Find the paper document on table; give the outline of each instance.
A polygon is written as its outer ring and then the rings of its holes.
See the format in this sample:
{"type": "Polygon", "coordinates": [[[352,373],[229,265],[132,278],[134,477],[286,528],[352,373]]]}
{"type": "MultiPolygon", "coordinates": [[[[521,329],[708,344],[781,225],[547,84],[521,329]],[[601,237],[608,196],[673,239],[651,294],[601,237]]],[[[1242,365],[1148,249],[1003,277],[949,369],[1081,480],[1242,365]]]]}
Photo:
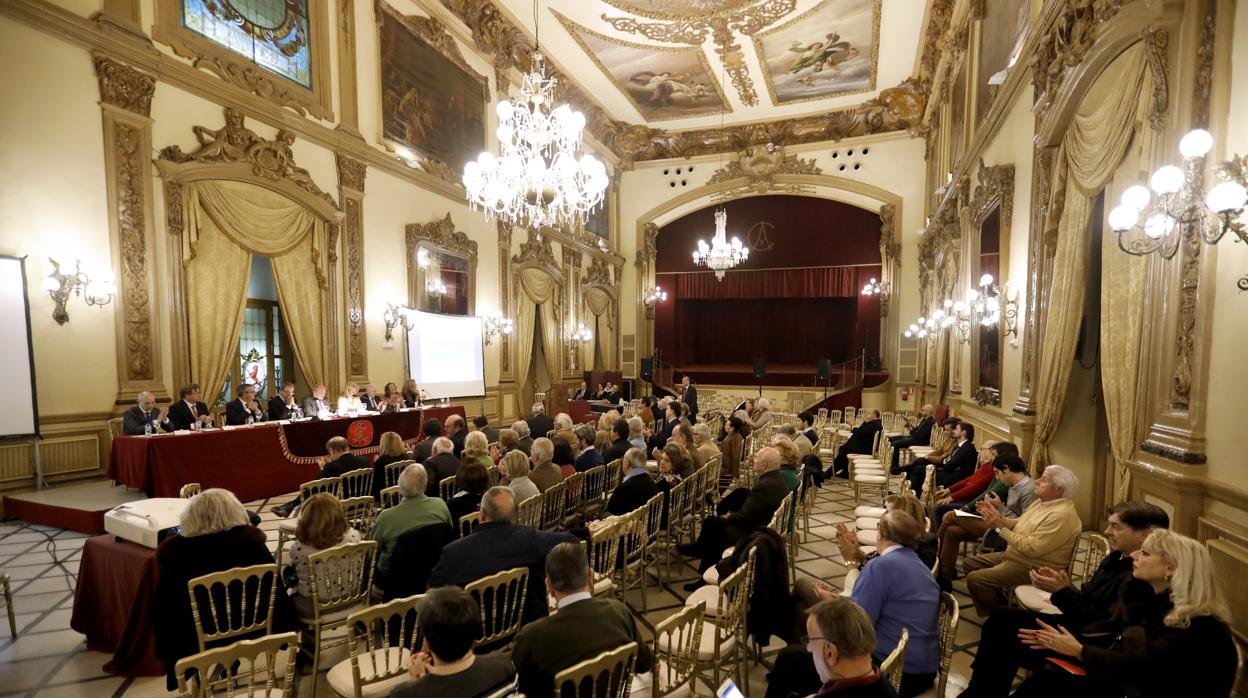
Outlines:
{"type": "Polygon", "coordinates": [[[967,512],[961,509],[957,509],[954,513],[958,516],[977,518],[983,518],[979,515],[974,513],[967,512]]]}

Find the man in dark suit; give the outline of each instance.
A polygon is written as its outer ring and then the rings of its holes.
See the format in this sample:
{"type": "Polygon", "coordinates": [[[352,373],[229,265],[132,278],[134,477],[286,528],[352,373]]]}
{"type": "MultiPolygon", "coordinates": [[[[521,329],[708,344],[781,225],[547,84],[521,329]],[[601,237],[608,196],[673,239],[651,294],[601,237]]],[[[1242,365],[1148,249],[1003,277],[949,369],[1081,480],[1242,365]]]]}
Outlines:
{"type": "Polygon", "coordinates": [[[168,419],[176,431],[190,429],[193,423],[198,422],[201,427],[212,427],[212,417],[206,404],[200,401],[200,388],[198,384],[191,384],[182,387],[179,391],[179,401],[169,407],[168,419]]]}
{"type": "Polygon", "coordinates": [[[579,387],[569,399],[576,400],[591,400],[591,394],[586,381],[582,380],[579,385],[579,387]]]}
{"type": "Polygon", "coordinates": [[[527,455],[531,455],[531,448],[533,443],[533,439],[527,421],[520,420],[513,423],[511,429],[516,432],[519,438],[516,447],[527,455]]]}
{"type": "Polygon", "coordinates": [[[452,441],[454,456],[459,457],[462,453],[467,432],[466,423],[463,417],[454,414],[446,417],[444,428],[444,434],[452,441]]]}
{"type": "MultiPolygon", "coordinates": [[[[978,459],[977,450],[973,442],[975,428],[969,422],[961,421],[955,428],[955,434],[956,444],[949,456],[936,466],[935,479],[938,486],[946,487],[971,475],[978,466],[978,459]]],[[[910,478],[913,486],[915,476],[915,471],[911,471],[910,478]]],[[[921,490],[921,478],[918,484],[921,490]]]]}
{"type": "Polygon", "coordinates": [[[412,452],[412,459],[421,464],[432,455],[432,446],[434,441],[442,435],[442,425],[440,421],[436,419],[426,419],[422,424],[422,434],[426,437],[414,446],[412,452]]]}
{"type": "Polygon", "coordinates": [[[848,477],[848,454],[872,454],[876,434],[882,431],[879,409],[867,409],[863,423],[853,429],[851,435],[841,447],[834,461],[834,475],[838,477],[848,477]]]}
{"type": "Polygon", "coordinates": [[[173,431],[174,427],[168,418],[168,410],[161,408],[157,409],[154,395],[148,391],[141,391],[137,397],[137,405],[127,410],[123,415],[123,435],[143,435],[147,433],[149,423],[152,433],[173,431]]]}
{"type": "Polygon", "coordinates": [[[226,404],[226,425],[240,425],[263,421],[265,416],[256,399],[256,389],[254,385],[246,384],[242,388],[237,398],[226,404]]]}
{"type": "Polygon", "coordinates": [[[934,407],[930,404],[924,404],[920,410],[920,420],[918,424],[912,427],[907,435],[888,437],[894,449],[891,466],[895,471],[898,466],[901,449],[916,445],[926,445],[930,442],[932,429],[934,425],[934,419],[933,415],[934,407]]]}
{"type": "Polygon", "coordinates": [[[294,398],[295,388],[293,384],[288,383],[283,386],[277,395],[270,399],[268,406],[268,420],[275,421],[303,418],[303,409],[294,398]]]}
{"type": "Polygon", "coordinates": [[[618,599],[591,598],[593,583],[585,550],[577,543],[561,543],[549,552],[544,564],[547,588],[556,601],[558,612],[552,616],[524,626],[517,635],[512,656],[519,678],[520,693],[530,696],[555,696],[554,678],[559,672],[600,654],[634,642],[637,646],[634,670],[639,676],[649,672],[653,661],[648,641],[639,633],[633,613],[618,599]]]}
{"type": "MultiPolygon", "coordinates": [[[[705,572],[719,560],[727,547],[735,544],[747,534],[770,523],[772,517],[790,491],[788,486],[780,472],[781,458],[776,448],[764,447],[756,453],[753,466],[756,478],[739,510],[720,516],[711,516],[706,519],[697,540],[691,544],[682,544],[677,548],[681,554],[700,558],[699,573],[705,572]]],[[[706,583],[700,578],[685,587],[690,592],[706,583]]]]}
{"type": "Polygon", "coordinates": [[[612,425],[614,440],[603,454],[603,461],[608,464],[617,459],[622,459],[631,446],[629,442],[630,433],[630,428],[626,419],[619,419],[612,425]]]}
{"type": "Polygon", "coordinates": [[[581,450],[575,461],[574,465],[576,472],[583,472],[605,464],[604,455],[595,448],[596,430],[591,425],[582,424],[574,430],[581,450]]]}
{"type": "MultiPolygon", "coordinates": [[[[326,447],[330,460],[324,464],[318,474],[317,478],[339,477],[354,470],[370,467],[369,461],[365,458],[351,453],[349,441],[344,437],[338,436],[328,440],[326,447]]],[[[297,497],[288,502],[273,507],[273,512],[281,517],[289,517],[301,502],[301,497],[297,497]]]]}
{"type": "Polygon", "coordinates": [[[302,402],[302,410],[304,415],[310,417],[316,417],[325,412],[332,412],[334,408],[330,406],[326,399],[326,387],[323,385],[317,385],[313,389],[310,395],[304,398],[302,402]]]}
{"type": "Polygon", "coordinates": [[[545,408],[542,403],[538,402],[533,404],[532,409],[532,416],[525,420],[529,427],[530,434],[534,439],[544,437],[546,437],[547,433],[554,429],[554,419],[544,413],[545,408]]]}
{"type": "Polygon", "coordinates": [[[365,386],[364,393],[360,398],[362,404],[365,410],[372,412],[381,412],[383,405],[383,398],[379,395],[375,386],[370,383],[365,386]]]}
{"type": "Polygon", "coordinates": [[[457,475],[461,459],[453,454],[453,442],[448,437],[439,437],[432,443],[432,454],[424,463],[428,476],[426,495],[430,497],[440,497],[440,483],[443,479],[457,475]]]}
{"type": "Polygon", "coordinates": [[[663,424],[657,428],[647,443],[648,449],[652,452],[656,449],[662,449],[670,438],[674,429],[679,422],[682,414],[681,404],[674,400],[667,403],[663,424]]]}
{"type": "Polygon", "coordinates": [[[633,448],[626,452],[623,463],[626,469],[622,482],[612,492],[605,507],[610,515],[621,516],[628,514],[645,505],[658,493],[657,486],[646,468],[646,453],[640,449],[633,448]]]}
{"type": "Polygon", "coordinates": [[[691,424],[696,422],[696,417],[698,413],[697,396],[697,390],[691,383],[690,376],[686,375],[682,378],[681,401],[687,408],[687,416],[691,424]]]}
{"type": "Polygon", "coordinates": [[[477,430],[483,433],[486,437],[488,443],[496,443],[499,439],[500,430],[490,426],[488,418],[483,415],[479,415],[473,418],[473,423],[477,430]]]}
{"type": "Polygon", "coordinates": [[[799,420],[801,424],[801,432],[810,442],[813,447],[818,441],[818,433],[813,427],[815,419],[814,415],[809,412],[804,412],[799,415],[799,420]]]}
{"type": "Polygon", "coordinates": [[[500,571],[520,567],[529,568],[528,588],[522,617],[525,624],[547,615],[544,563],[547,553],[559,543],[577,541],[571,534],[540,531],[528,526],[515,525],[516,502],[514,493],[508,487],[491,487],[482,497],[479,526],[471,535],[447,545],[429,578],[429,588],[450,585],[462,586],[500,571]]]}

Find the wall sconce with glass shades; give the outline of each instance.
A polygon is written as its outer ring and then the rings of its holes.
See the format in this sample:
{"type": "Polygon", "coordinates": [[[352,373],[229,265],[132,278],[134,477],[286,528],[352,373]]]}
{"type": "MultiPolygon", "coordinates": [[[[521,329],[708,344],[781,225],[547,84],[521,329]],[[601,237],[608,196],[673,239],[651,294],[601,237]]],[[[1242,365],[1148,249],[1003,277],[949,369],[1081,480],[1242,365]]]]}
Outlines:
{"type": "Polygon", "coordinates": [[[659,302],[663,302],[667,300],[668,294],[658,286],[654,287],[644,289],[644,303],[647,308],[653,309],[659,302]]]}
{"type": "Polygon", "coordinates": [[[878,282],[876,278],[870,278],[869,282],[862,287],[861,295],[868,296],[879,296],[881,302],[887,303],[889,296],[889,286],[888,282],[878,282]]]}
{"type": "MultiPolygon", "coordinates": [[[[406,306],[387,302],[387,308],[382,316],[384,327],[383,348],[390,349],[394,347],[395,341],[394,330],[401,325],[405,333],[411,330],[414,326],[408,314],[417,311],[406,306]]],[[[514,329],[513,320],[496,311],[483,316],[483,339],[486,346],[490,345],[494,337],[500,335],[510,335],[514,329]]]]}
{"type": "Polygon", "coordinates": [[[483,316],[484,339],[487,346],[491,344],[494,337],[499,335],[506,336],[511,335],[514,330],[514,321],[498,312],[493,312],[483,316]]]}
{"type": "MultiPolygon", "coordinates": [[[[1200,199],[1205,157],[1213,147],[1213,136],[1205,129],[1194,129],[1180,139],[1179,150],[1184,159],[1184,168],[1166,164],[1155,171],[1149,181],[1152,191],[1139,183],[1123,191],[1120,204],[1109,212],[1108,221],[1117,238],[1120,249],[1129,254],[1140,256],[1156,253],[1168,261],[1176,255],[1182,239],[1197,234],[1206,244],[1215,245],[1229,232],[1234,232],[1240,241],[1248,243],[1248,231],[1239,219],[1248,201],[1248,158],[1234,155],[1214,170],[1222,181],[1212,187],[1200,199]]],[[[1248,290],[1248,275],[1237,281],[1240,290],[1248,290]]]]}
{"type": "Polygon", "coordinates": [[[1007,282],[997,285],[991,274],[984,274],[979,281],[979,287],[968,289],[966,296],[963,300],[944,299],[941,307],[932,312],[931,317],[921,317],[904,332],[904,337],[937,340],[941,332],[952,329],[957,332],[958,341],[963,344],[969,343],[973,326],[989,327],[1000,326],[1003,335],[1011,338],[1010,346],[1018,346],[1017,314],[1018,310],[1018,293],[1007,282]]]}
{"type": "Polygon", "coordinates": [[[56,260],[49,258],[54,270],[42,282],[42,288],[48,292],[54,303],[53,318],[58,324],[63,325],[69,321],[66,305],[71,294],[82,296],[87,305],[101,307],[111,302],[117,293],[115,278],[111,271],[105,271],[97,278],[93,279],[81,269],[81,261],[75,260],[73,273],[62,273],[60,265],[56,260]]]}

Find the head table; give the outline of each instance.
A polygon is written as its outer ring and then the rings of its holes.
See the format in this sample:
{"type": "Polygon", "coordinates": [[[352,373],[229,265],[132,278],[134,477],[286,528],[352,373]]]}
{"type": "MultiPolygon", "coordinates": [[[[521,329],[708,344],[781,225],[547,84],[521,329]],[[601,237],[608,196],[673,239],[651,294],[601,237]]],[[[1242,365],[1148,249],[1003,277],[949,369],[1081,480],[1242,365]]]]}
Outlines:
{"type": "Polygon", "coordinates": [[[296,491],[302,483],[315,479],[326,456],[326,443],[331,437],[348,437],[353,453],[367,457],[377,454],[381,434],[390,431],[396,432],[410,445],[421,439],[420,427],[424,420],[432,418],[443,421],[452,414],[466,416],[462,406],[452,406],[406,410],[401,412],[283,423],[263,423],[242,427],[146,436],[120,436],[113,439],[108,470],[108,477],[129,487],[142,490],[152,497],[177,497],[182,486],[195,481],[205,489],[216,487],[229,489],[244,502],[296,491]]]}

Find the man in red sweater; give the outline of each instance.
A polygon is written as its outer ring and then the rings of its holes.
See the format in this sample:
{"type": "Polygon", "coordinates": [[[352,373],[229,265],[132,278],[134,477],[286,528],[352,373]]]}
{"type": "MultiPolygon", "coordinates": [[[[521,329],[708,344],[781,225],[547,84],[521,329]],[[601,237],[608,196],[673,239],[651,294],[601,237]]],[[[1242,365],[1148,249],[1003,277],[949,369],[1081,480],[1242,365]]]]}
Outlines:
{"type": "Polygon", "coordinates": [[[1007,441],[991,442],[979,451],[979,464],[976,471],[969,476],[945,488],[938,488],[935,494],[937,507],[934,513],[934,523],[938,526],[946,512],[962,507],[973,501],[988,489],[994,478],[993,460],[1000,455],[1020,455],[1016,445],[1007,441]]]}

